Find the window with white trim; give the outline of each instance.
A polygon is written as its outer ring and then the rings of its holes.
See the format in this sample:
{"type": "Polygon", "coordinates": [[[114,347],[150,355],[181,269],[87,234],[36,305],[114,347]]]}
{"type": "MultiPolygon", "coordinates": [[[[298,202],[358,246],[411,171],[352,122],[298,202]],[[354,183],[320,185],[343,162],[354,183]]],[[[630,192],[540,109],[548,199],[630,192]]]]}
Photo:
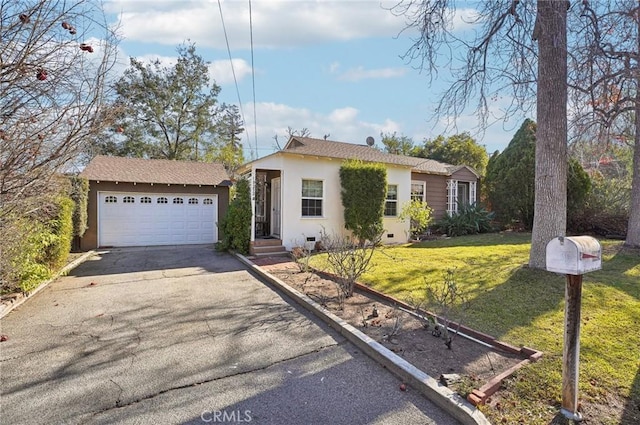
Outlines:
{"type": "Polygon", "coordinates": [[[458,211],[462,208],[467,206],[470,204],[469,199],[470,201],[469,194],[469,182],[463,182],[459,181],[457,191],[457,206],[456,211],[458,211]]]}
{"type": "Polygon", "coordinates": [[[422,181],[411,181],[411,201],[416,200],[422,202],[426,202],[426,182],[422,181]]]}
{"type": "Polygon", "coordinates": [[[132,196],[125,196],[123,199],[123,203],[135,203],[135,198],[132,196]]]}
{"type": "Polygon", "coordinates": [[[303,217],[322,217],[323,211],[323,181],[319,180],[302,180],[302,206],[301,213],[303,217]]]}
{"type": "Polygon", "coordinates": [[[152,202],[152,201],[151,197],[145,196],[144,196],[140,198],[140,203],[143,204],[151,204],[152,202]]]}
{"type": "Polygon", "coordinates": [[[183,198],[177,197],[175,198],[173,198],[173,204],[182,204],[184,203],[183,198]]]}
{"type": "Polygon", "coordinates": [[[168,199],[165,197],[160,197],[158,198],[157,199],[157,204],[166,204],[168,203],[168,199]]]}
{"type": "Polygon", "coordinates": [[[105,197],[105,203],[117,203],[117,197],[115,196],[110,195],[105,197]]]}
{"type": "Polygon", "coordinates": [[[204,206],[205,205],[209,205],[213,204],[213,199],[209,198],[205,198],[203,201],[204,206]]]}
{"type": "Polygon", "coordinates": [[[196,198],[189,198],[188,203],[188,204],[193,205],[197,205],[198,203],[198,199],[196,198]]]}
{"type": "Polygon", "coordinates": [[[388,185],[384,211],[384,215],[388,217],[393,217],[397,216],[398,190],[398,185],[388,185]]]}

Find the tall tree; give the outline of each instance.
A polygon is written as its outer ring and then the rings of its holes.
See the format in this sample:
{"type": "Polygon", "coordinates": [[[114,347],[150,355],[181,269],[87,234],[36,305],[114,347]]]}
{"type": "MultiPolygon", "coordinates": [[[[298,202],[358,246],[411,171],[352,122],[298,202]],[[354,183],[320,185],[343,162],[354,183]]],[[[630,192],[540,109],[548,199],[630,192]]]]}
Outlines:
{"type": "Polygon", "coordinates": [[[0,0],[0,235],[6,218],[14,212],[25,213],[48,207],[48,202],[42,201],[55,190],[54,176],[71,169],[91,141],[111,122],[110,112],[104,103],[108,88],[105,81],[116,59],[117,37],[105,20],[100,1],[89,0],[55,1],[0,0]]]}
{"type": "Polygon", "coordinates": [[[555,237],[564,235],[566,231],[567,213],[567,103],[568,96],[567,75],[567,14],[568,2],[553,0],[538,0],[538,11],[533,36],[538,42],[538,69],[536,114],[538,124],[536,145],[535,194],[534,215],[529,267],[543,269],[546,265],[546,244],[555,237]]]}
{"type": "Polygon", "coordinates": [[[535,191],[535,163],[536,123],[527,119],[523,123],[506,148],[500,153],[494,154],[488,164],[484,187],[489,204],[499,220],[504,223],[519,221],[526,229],[530,230],[533,224],[535,191]]]}
{"type": "MultiPolygon", "coordinates": [[[[496,212],[497,218],[505,224],[516,222],[521,226],[528,230],[532,229],[534,219],[535,187],[536,122],[526,119],[509,144],[501,153],[493,155],[489,163],[485,180],[485,186],[486,194],[492,210],[496,212]]],[[[567,206],[568,216],[574,215],[581,210],[591,186],[590,179],[578,161],[572,159],[568,162],[567,185],[567,206]]]]}
{"type": "Polygon", "coordinates": [[[121,109],[121,121],[118,127],[124,140],[120,144],[120,154],[142,157],[187,160],[202,160],[205,153],[216,140],[216,125],[220,111],[216,101],[221,88],[210,80],[207,63],[198,55],[194,44],[184,44],[177,47],[178,58],[177,63],[170,67],[164,66],[158,59],[147,65],[135,58],[130,58],[130,66],[115,86],[118,97],[116,103],[121,109]]]}
{"type": "Polygon", "coordinates": [[[464,17],[465,24],[474,26],[469,32],[460,28],[459,11],[454,0],[404,0],[392,8],[393,12],[406,17],[408,29],[418,29],[419,36],[404,57],[408,60],[417,60],[422,68],[433,78],[443,66],[451,70],[453,82],[441,97],[435,113],[440,116],[460,116],[472,100],[477,100],[476,112],[484,126],[492,114],[492,98],[506,94],[512,101],[503,109],[504,117],[530,110],[533,103],[537,104],[538,142],[536,153],[536,206],[529,265],[534,268],[545,268],[545,252],[547,241],[566,232],[566,142],[567,60],[566,27],[568,2],[553,0],[502,0],[480,3],[474,14],[464,17]],[[458,62],[447,53],[459,50],[466,56],[458,62]]]}
{"type": "Polygon", "coordinates": [[[233,175],[235,171],[244,161],[243,146],[241,142],[241,136],[244,131],[244,124],[237,105],[229,105],[223,104],[221,110],[216,128],[216,141],[213,145],[209,147],[205,155],[205,160],[210,161],[221,162],[225,167],[229,173],[233,175]]]}
{"type": "Polygon", "coordinates": [[[576,91],[575,111],[576,125],[579,134],[584,132],[595,133],[598,141],[605,149],[614,140],[626,142],[633,147],[632,185],[627,234],[625,244],[629,246],[640,247],[640,3],[631,1],[625,2],[597,2],[583,1],[581,7],[581,13],[584,18],[579,29],[579,40],[584,44],[580,49],[572,49],[572,65],[577,71],[572,85],[576,91]]]}
{"type": "Polygon", "coordinates": [[[482,176],[484,176],[488,160],[488,155],[484,146],[478,144],[467,132],[451,136],[447,138],[441,135],[433,139],[429,139],[425,140],[423,147],[414,149],[414,153],[421,157],[432,159],[455,165],[468,165],[472,167],[482,176]]]}
{"type": "Polygon", "coordinates": [[[395,132],[391,133],[380,133],[381,141],[384,147],[384,151],[388,153],[402,155],[411,155],[414,148],[414,144],[413,139],[409,137],[404,135],[399,135],[395,132]]]}

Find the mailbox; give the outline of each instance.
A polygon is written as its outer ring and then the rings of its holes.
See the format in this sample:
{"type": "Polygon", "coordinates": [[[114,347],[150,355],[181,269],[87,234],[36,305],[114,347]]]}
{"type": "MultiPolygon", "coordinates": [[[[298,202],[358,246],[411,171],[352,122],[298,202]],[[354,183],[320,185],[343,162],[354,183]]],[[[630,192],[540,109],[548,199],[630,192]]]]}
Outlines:
{"type": "Polygon", "coordinates": [[[601,253],[601,247],[599,243],[595,238],[588,236],[577,236],[573,237],[559,237],[555,238],[548,243],[546,247],[546,267],[548,271],[564,274],[575,275],[581,275],[585,273],[601,269],[602,258],[601,253]]]}

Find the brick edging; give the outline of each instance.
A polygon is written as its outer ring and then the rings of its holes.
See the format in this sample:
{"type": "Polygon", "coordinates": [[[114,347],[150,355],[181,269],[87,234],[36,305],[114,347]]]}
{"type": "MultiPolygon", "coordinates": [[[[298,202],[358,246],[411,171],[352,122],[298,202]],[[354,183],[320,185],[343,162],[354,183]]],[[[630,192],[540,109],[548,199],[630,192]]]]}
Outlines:
{"type": "Polygon", "coordinates": [[[245,265],[325,322],[355,345],[371,358],[378,362],[408,384],[419,391],[427,398],[465,425],[490,425],[490,423],[481,411],[456,393],[379,343],[321,306],[310,298],[285,283],[256,265],[244,256],[240,254],[235,254],[245,265]]]}
{"type": "MultiPolygon", "coordinates": [[[[543,352],[529,347],[523,346],[519,348],[507,343],[498,340],[493,336],[475,330],[457,322],[450,322],[450,327],[458,329],[463,334],[480,341],[490,346],[503,351],[521,356],[522,360],[518,363],[490,379],[478,389],[474,389],[467,399],[474,405],[484,404],[488,398],[500,388],[502,381],[523,367],[538,360],[542,357],[543,352]]],[[[354,287],[359,291],[366,293],[390,303],[396,305],[413,312],[415,308],[406,303],[360,283],[356,282],[354,287]]],[[[426,315],[433,317],[442,323],[442,318],[431,312],[420,309],[420,313],[426,315]]],[[[326,276],[330,279],[334,279],[337,277],[329,273],[314,269],[314,272],[322,276],[326,276]]]]}

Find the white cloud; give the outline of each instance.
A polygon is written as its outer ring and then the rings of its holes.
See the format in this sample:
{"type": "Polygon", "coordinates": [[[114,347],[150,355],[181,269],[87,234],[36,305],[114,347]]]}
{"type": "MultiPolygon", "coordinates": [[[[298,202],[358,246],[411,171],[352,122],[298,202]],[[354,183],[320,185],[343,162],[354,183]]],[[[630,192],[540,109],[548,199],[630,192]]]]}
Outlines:
{"type": "Polygon", "coordinates": [[[232,69],[230,60],[217,60],[212,62],[209,66],[211,77],[215,80],[217,84],[229,84],[234,82],[233,72],[235,71],[235,77],[239,83],[244,77],[251,75],[252,70],[250,64],[243,59],[235,59],[232,59],[233,69],[232,69]]]}
{"type": "MultiPolygon", "coordinates": [[[[265,156],[277,150],[273,136],[277,134],[279,143],[282,148],[287,140],[287,128],[290,127],[295,130],[306,128],[310,131],[312,137],[322,138],[327,134],[329,140],[333,140],[351,143],[364,144],[367,137],[372,136],[379,142],[379,133],[384,132],[400,131],[400,125],[389,118],[377,123],[364,121],[358,119],[359,110],[349,106],[335,109],[326,114],[310,110],[306,108],[296,108],[288,105],[264,102],[256,104],[258,147],[258,156],[265,156]]],[[[255,152],[254,122],[252,114],[245,116],[245,133],[243,139],[245,154],[247,158],[251,158],[251,151],[255,152]]],[[[253,104],[248,104],[245,108],[245,113],[253,110],[253,104]]]]}
{"type": "MultiPolygon", "coordinates": [[[[232,70],[230,60],[217,60],[210,63],[208,67],[211,80],[216,82],[218,84],[230,84],[234,82],[233,72],[232,70]]],[[[157,60],[160,61],[162,67],[173,67],[177,63],[178,57],[176,56],[164,56],[153,54],[148,54],[137,57],[136,59],[145,64],[150,64],[157,60]]],[[[245,77],[251,74],[251,66],[243,59],[236,58],[232,60],[236,77],[239,82],[245,77]]]]}
{"type": "Polygon", "coordinates": [[[401,77],[405,75],[408,70],[405,68],[391,68],[369,69],[365,69],[361,66],[356,68],[352,68],[341,74],[338,78],[339,80],[355,82],[366,79],[381,79],[401,77]]]}
{"type": "Polygon", "coordinates": [[[358,114],[358,109],[351,107],[342,108],[336,109],[330,113],[328,117],[331,122],[338,124],[343,123],[347,123],[351,122],[355,120],[358,114]]]}
{"type": "MultiPolygon", "coordinates": [[[[358,39],[379,36],[395,36],[402,30],[404,21],[386,9],[395,3],[387,1],[318,1],[261,0],[252,2],[253,46],[270,48],[306,45],[317,43],[358,39]]],[[[120,32],[128,42],[143,42],[176,45],[188,39],[202,46],[226,49],[226,45],[218,3],[214,1],[157,1],[107,0],[106,11],[120,16],[120,32]]],[[[223,1],[222,9],[229,42],[232,49],[247,49],[250,45],[250,30],[248,2],[238,1],[223,1]]]]}

